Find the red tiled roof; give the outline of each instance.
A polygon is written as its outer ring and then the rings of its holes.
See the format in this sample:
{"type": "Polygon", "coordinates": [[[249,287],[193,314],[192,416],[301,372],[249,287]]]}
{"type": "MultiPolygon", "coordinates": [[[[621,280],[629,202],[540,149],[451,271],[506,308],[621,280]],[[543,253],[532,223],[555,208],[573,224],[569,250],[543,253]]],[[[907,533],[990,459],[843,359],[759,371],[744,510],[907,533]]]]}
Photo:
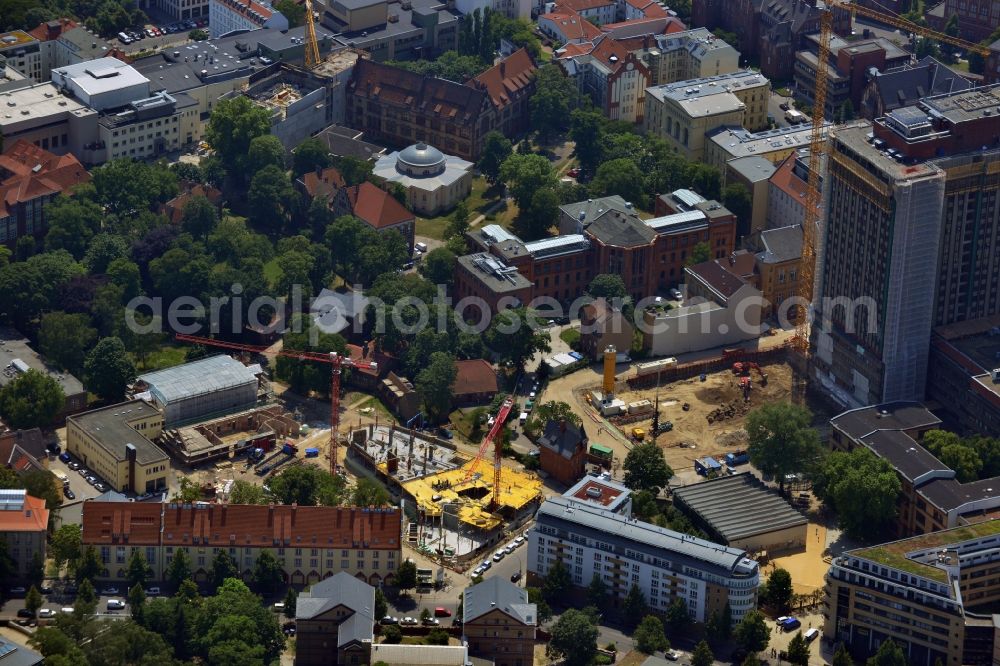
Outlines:
{"type": "Polygon", "coordinates": [[[794,174],[793,171],[797,155],[793,152],[784,159],[770,178],[770,183],[784,192],[795,201],[804,206],[805,197],[807,189],[807,184],[794,174]]]}
{"type": "Polygon", "coordinates": [[[487,92],[493,105],[501,108],[511,101],[512,97],[530,86],[534,82],[535,63],[526,49],[521,48],[469,81],[467,85],[483,89],[487,92]]]}
{"type": "Polygon", "coordinates": [[[194,197],[199,196],[204,197],[217,208],[221,208],[223,201],[222,192],[216,188],[198,183],[187,182],[184,186],[184,191],[162,205],[161,210],[173,224],[180,224],[183,219],[184,206],[194,197]]]}
{"type": "Polygon", "coordinates": [[[342,547],[387,550],[400,548],[401,519],[399,509],[366,510],[358,508],[282,505],[191,505],[169,504],[163,511],[161,532],[161,504],[149,503],[87,501],[83,507],[83,527],[82,542],[87,545],[126,543],[137,545],[207,546],[216,547],[342,547]]]}
{"type": "Polygon", "coordinates": [[[571,58],[589,54],[593,49],[595,45],[591,42],[585,42],[581,43],[568,43],[559,50],[557,58],[571,58]]]}
{"type": "Polygon", "coordinates": [[[663,18],[667,16],[666,12],[660,4],[654,0],[625,0],[626,3],[643,12],[644,18],[648,19],[653,18],[663,18]]]}
{"type": "Polygon", "coordinates": [[[614,0],[558,0],[557,7],[560,10],[570,9],[578,12],[616,4],[614,0]]]}
{"type": "Polygon", "coordinates": [[[0,156],[0,176],[6,176],[0,183],[0,217],[8,215],[10,210],[18,204],[27,202],[40,197],[61,193],[90,180],[90,175],[72,154],[58,156],[34,145],[26,140],[19,139],[0,156]]]}
{"type": "Polygon", "coordinates": [[[409,109],[413,112],[450,119],[455,122],[468,123],[478,118],[483,110],[486,99],[484,92],[476,88],[433,77],[423,75],[396,67],[362,59],[357,62],[347,92],[357,97],[377,100],[382,103],[409,109]]]}
{"type": "Polygon", "coordinates": [[[40,41],[49,41],[57,39],[62,33],[77,27],[78,24],[72,20],[67,18],[63,18],[52,21],[41,23],[28,33],[40,41]]]}
{"type": "Polygon", "coordinates": [[[0,511],[0,532],[37,532],[47,530],[49,516],[49,512],[43,499],[36,498],[26,494],[24,504],[20,511],[0,511]]]}
{"type": "Polygon", "coordinates": [[[452,387],[452,392],[456,396],[485,393],[496,393],[498,389],[496,373],[490,363],[483,359],[475,359],[473,360],[459,360],[455,362],[457,374],[452,387]]]}
{"type": "Polygon", "coordinates": [[[373,184],[367,181],[357,186],[349,187],[348,196],[354,215],[376,229],[387,228],[414,219],[414,214],[409,211],[390,194],[373,184]]]}
{"type": "MultiPolygon", "coordinates": [[[[353,361],[358,362],[364,361],[369,362],[373,361],[377,363],[376,369],[355,367],[350,370],[352,372],[360,372],[372,376],[381,376],[396,366],[396,359],[392,356],[380,351],[375,351],[371,353],[366,357],[361,346],[352,344],[347,344],[347,351],[353,361]]],[[[374,349],[374,340],[370,344],[374,349]]]]}
{"type": "Polygon", "coordinates": [[[629,53],[625,48],[616,41],[612,39],[605,38],[598,41],[595,46],[590,55],[603,63],[613,70],[615,70],[623,64],[629,53]]]}
{"type": "Polygon", "coordinates": [[[319,172],[311,171],[304,174],[301,178],[302,184],[306,192],[311,199],[319,195],[330,195],[336,190],[348,186],[340,171],[334,167],[329,167],[319,172]]]}
{"type": "MultiPolygon", "coordinates": [[[[601,34],[600,29],[571,9],[566,8],[562,11],[549,13],[539,17],[539,19],[545,18],[557,24],[559,30],[567,40],[592,40],[601,34]]],[[[572,45],[568,43],[567,48],[572,45]]]]}
{"type": "Polygon", "coordinates": [[[736,293],[745,283],[743,279],[729,270],[722,262],[726,260],[711,260],[685,268],[686,271],[713,289],[723,297],[727,299],[736,293]]]}

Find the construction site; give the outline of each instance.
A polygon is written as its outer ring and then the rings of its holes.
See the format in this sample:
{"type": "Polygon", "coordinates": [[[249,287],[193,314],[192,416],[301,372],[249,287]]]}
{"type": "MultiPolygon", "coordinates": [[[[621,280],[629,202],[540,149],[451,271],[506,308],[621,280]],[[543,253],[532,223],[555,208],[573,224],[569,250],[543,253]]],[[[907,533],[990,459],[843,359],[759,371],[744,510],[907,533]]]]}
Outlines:
{"type": "Polygon", "coordinates": [[[565,400],[583,408],[595,425],[588,428],[590,441],[611,448],[619,465],[636,442],[650,440],[655,433],[657,443],[664,451],[668,463],[679,475],[694,474],[695,461],[705,458],[723,459],[725,455],[746,448],[745,418],[749,411],[763,404],[792,400],[795,375],[783,348],[750,361],[743,355],[729,354],[715,359],[680,365],[672,358],[637,364],[616,376],[614,367],[606,364],[598,385],[577,379],[574,386],[560,386],[573,380],[572,376],[551,382],[542,399],[565,400]],[[571,390],[572,399],[566,399],[566,388],[571,390]],[[659,417],[653,423],[657,405],[659,417]]]}
{"type": "Polygon", "coordinates": [[[347,468],[360,474],[373,474],[404,501],[404,508],[410,521],[407,537],[418,549],[445,556],[457,564],[467,559],[480,549],[500,540],[504,531],[529,519],[542,499],[542,481],[534,474],[516,469],[505,461],[496,468],[496,459],[488,445],[481,448],[481,453],[489,452],[489,460],[469,456],[457,451],[451,442],[420,432],[394,426],[372,425],[350,432],[347,468]]]}

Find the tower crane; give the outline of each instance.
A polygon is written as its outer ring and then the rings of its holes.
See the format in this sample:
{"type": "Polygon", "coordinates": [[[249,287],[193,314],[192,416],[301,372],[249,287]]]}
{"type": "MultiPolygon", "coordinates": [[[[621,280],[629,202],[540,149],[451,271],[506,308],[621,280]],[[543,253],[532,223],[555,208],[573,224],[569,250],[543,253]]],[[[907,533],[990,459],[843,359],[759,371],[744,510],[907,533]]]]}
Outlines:
{"type": "Polygon", "coordinates": [[[314,22],[313,9],[311,0],[304,0],[305,12],[305,24],[306,38],[304,48],[304,62],[306,69],[311,70],[318,66],[321,62],[314,22]]]}
{"type": "MultiPolygon", "coordinates": [[[[799,296],[807,303],[812,302],[815,273],[815,242],[820,223],[822,195],[820,183],[822,155],[826,148],[823,135],[824,113],[827,94],[827,74],[829,69],[830,45],[832,30],[832,10],[839,9],[848,10],[853,15],[860,15],[924,37],[931,38],[987,57],[990,52],[986,47],[921,26],[896,15],[887,14],[856,3],[843,0],[827,0],[826,5],[820,16],[820,34],[810,141],[809,169],[805,202],[802,256],[800,266],[799,296]]],[[[809,352],[809,334],[805,309],[798,313],[794,344],[805,357],[809,352]]]]}
{"type": "Polygon", "coordinates": [[[240,344],[209,338],[177,333],[174,338],[180,341],[250,353],[269,354],[302,360],[331,364],[330,441],[330,474],[335,475],[337,471],[337,460],[338,448],[340,392],[341,373],[344,368],[356,367],[362,369],[377,370],[378,364],[373,361],[355,361],[349,356],[333,352],[325,353],[289,350],[282,350],[275,352],[268,352],[265,346],[240,344]]]}
{"type": "Polygon", "coordinates": [[[491,443],[494,447],[494,476],[491,506],[495,511],[500,506],[500,496],[502,461],[502,443],[497,438],[501,430],[505,427],[506,421],[513,407],[513,397],[508,397],[501,405],[495,417],[494,422],[481,444],[478,453],[466,470],[463,482],[469,481],[475,474],[491,443]]]}

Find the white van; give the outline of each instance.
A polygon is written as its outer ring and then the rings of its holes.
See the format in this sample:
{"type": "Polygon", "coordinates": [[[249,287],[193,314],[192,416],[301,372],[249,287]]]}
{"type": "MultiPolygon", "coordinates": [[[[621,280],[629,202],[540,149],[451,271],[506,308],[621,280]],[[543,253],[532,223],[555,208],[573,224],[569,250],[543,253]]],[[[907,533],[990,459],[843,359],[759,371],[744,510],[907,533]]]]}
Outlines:
{"type": "Polygon", "coordinates": [[[421,242],[417,242],[414,246],[416,250],[420,252],[421,253],[426,253],[428,248],[428,247],[425,243],[421,242]]]}
{"type": "Polygon", "coordinates": [[[786,121],[793,124],[798,124],[806,122],[807,118],[803,113],[797,110],[793,109],[789,109],[784,114],[786,121]]]}
{"type": "Polygon", "coordinates": [[[119,599],[109,599],[107,602],[107,610],[123,610],[126,606],[125,602],[119,599]]]}
{"type": "Polygon", "coordinates": [[[819,630],[816,628],[810,628],[805,632],[804,637],[808,643],[818,638],[819,634],[819,630]]]}
{"type": "Polygon", "coordinates": [[[521,412],[519,418],[519,423],[522,427],[523,426],[525,425],[528,418],[528,413],[526,412],[521,412]]]}

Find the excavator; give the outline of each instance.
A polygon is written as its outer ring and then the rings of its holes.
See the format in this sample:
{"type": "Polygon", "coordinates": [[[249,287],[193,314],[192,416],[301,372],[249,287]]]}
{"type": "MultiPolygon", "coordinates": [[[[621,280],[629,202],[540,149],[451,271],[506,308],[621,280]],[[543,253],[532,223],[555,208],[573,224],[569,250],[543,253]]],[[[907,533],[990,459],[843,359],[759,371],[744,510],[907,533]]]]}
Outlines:
{"type": "Polygon", "coordinates": [[[751,379],[752,371],[756,371],[760,379],[761,386],[767,386],[768,375],[762,371],[757,363],[753,362],[735,362],[732,367],[733,374],[738,376],[739,380],[738,384],[743,395],[744,402],[750,402],[750,393],[752,389],[752,381],[751,379]]]}

